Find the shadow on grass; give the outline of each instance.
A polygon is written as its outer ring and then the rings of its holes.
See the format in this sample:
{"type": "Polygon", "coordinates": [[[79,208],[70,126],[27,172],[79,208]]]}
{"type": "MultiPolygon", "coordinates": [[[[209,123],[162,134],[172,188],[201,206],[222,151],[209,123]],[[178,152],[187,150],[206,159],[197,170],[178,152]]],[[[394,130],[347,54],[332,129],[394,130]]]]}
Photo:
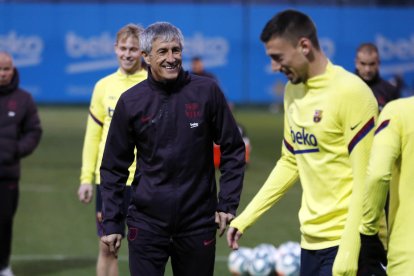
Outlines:
{"type": "MultiPolygon", "coordinates": [[[[13,271],[16,276],[33,276],[46,275],[57,274],[61,272],[65,272],[69,273],[70,270],[85,270],[85,268],[90,267],[94,269],[96,263],[96,259],[74,258],[69,259],[59,260],[19,260],[13,261],[12,266],[13,271]]],[[[76,275],[80,275],[77,272],[76,275]]]]}

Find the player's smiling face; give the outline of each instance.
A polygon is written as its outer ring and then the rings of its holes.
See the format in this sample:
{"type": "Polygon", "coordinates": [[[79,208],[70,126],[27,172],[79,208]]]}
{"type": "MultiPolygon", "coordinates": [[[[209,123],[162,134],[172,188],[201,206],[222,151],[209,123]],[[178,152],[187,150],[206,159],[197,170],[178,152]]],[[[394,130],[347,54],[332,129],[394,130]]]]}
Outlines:
{"type": "Polygon", "coordinates": [[[302,83],[307,81],[308,77],[308,63],[302,49],[299,45],[295,47],[291,42],[281,37],[276,37],[271,39],[266,43],[265,42],[266,53],[271,59],[271,63],[272,71],[276,72],[280,72],[286,75],[290,82],[294,84],[302,83]]]}
{"type": "Polygon", "coordinates": [[[125,39],[122,39],[116,43],[115,47],[115,51],[121,71],[126,74],[133,74],[137,71],[141,69],[141,52],[139,48],[139,41],[134,37],[130,36],[125,39]]]}
{"type": "Polygon", "coordinates": [[[177,79],[177,78],[182,66],[182,50],[181,46],[177,40],[173,40],[168,42],[162,40],[158,38],[152,44],[152,51],[148,54],[144,53],[144,57],[146,61],[150,66],[153,78],[157,81],[164,82],[171,81],[177,79]]]}

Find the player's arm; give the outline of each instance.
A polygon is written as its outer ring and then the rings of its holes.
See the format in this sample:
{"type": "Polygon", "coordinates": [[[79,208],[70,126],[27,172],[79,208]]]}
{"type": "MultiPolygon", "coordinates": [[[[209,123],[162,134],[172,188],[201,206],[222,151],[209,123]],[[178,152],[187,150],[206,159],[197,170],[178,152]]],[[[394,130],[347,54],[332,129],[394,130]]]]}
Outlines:
{"type": "Polygon", "coordinates": [[[106,141],[105,148],[100,169],[101,183],[100,185],[103,205],[102,214],[103,212],[103,220],[104,232],[106,235],[113,234],[122,234],[125,215],[123,209],[124,191],[129,174],[128,169],[134,160],[134,145],[132,131],[128,114],[123,97],[124,93],[120,98],[116,106],[111,123],[106,141]]]}
{"type": "Polygon", "coordinates": [[[91,201],[93,194],[93,183],[96,170],[97,160],[99,151],[99,147],[102,137],[102,130],[105,117],[105,109],[103,103],[103,98],[104,91],[101,82],[98,82],[93,92],[91,102],[89,108],[89,112],[87,120],[84,142],[82,153],[82,163],[80,179],[81,184],[78,189],[78,197],[81,202],[88,203],[91,201]]]}
{"type": "Polygon", "coordinates": [[[221,154],[220,171],[220,187],[218,195],[218,203],[216,213],[216,222],[218,226],[220,236],[223,234],[228,224],[234,217],[239,204],[243,184],[245,165],[245,146],[237,125],[224,95],[216,83],[214,83],[211,88],[212,89],[211,98],[212,104],[210,105],[211,111],[211,122],[214,129],[214,142],[220,145],[221,154]]]}
{"type": "Polygon", "coordinates": [[[400,122],[398,119],[398,110],[393,109],[394,105],[391,103],[385,106],[381,114],[377,125],[368,168],[367,177],[367,185],[364,193],[363,202],[363,211],[362,222],[360,228],[360,233],[367,235],[373,235],[378,233],[380,218],[385,204],[391,178],[393,167],[397,159],[400,155],[401,144],[400,131],[400,122]]]}
{"type": "Polygon", "coordinates": [[[400,156],[401,142],[400,128],[398,117],[398,110],[394,110],[394,104],[390,103],[382,110],[376,130],[367,173],[367,184],[363,198],[363,210],[361,224],[359,228],[361,236],[360,264],[371,263],[376,262],[378,267],[378,262],[386,266],[387,262],[384,248],[378,236],[379,227],[385,205],[393,170],[394,165],[396,161],[400,156]]]}
{"type": "Polygon", "coordinates": [[[347,219],[333,268],[333,275],[354,275],[357,270],[358,257],[360,248],[360,239],[358,229],[362,213],[362,196],[365,184],[366,170],[373,138],[375,122],[378,110],[376,101],[368,87],[357,83],[347,87],[355,94],[351,94],[346,99],[342,99],[338,114],[338,121],[342,123],[346,143],[347,141],[350,161],[353,174],[353,183],[347,219]]]}
{"type": "MultiPolygon", "coordinates": [[[[284,128],[284,139],[282,147],[282,155],[276,165],[259,191],[239,216],[236,217],[231,223],[227,235],[227,240],[229,247],[234,249],[238,248],[238,240],[247,228],[248,228],[252,225],[284,195],[290,187],[294,184],[298,177],[298,171],[296,165],[296,161],[294,156],[292,144],[290,141],[290,134],[287,127],[284,128]]],[[[285,117],[285,126],[287,125],[286,116],[285,117]]]]}

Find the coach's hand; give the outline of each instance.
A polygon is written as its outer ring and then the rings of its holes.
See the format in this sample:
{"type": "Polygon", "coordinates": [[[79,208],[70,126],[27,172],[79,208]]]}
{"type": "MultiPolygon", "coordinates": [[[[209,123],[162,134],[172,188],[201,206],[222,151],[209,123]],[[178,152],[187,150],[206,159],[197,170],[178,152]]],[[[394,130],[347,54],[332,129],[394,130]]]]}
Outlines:
{"type": "Polygon", "coordinates": [[[79,186],[78,191],[78,196],[79,200],[83,203],[90,203],[92,199],[93,195],[93,185],[89,183],[83,183],[79,186]]]}
{"type": "Polygon", "coordinates": [[[243,234],[243,233],[238,230],[237,228],[229,227],[227,231],[227,241],[228,245],[231,249],[235,250],[239,248],[238,241],[240,239],[243,234]]]}
{"type": "Polygon", "coordinates": [[[111,235],[103,236],[101,237],[101,241],[107,245],[109,246],[109,248],[110,252],[114,254],[116,258],[118,256],[118,252],[121,245],[122,235],[120,234],[109,234],[111,235]]]}
{"type": "Polygon", "coordinates": [[[219,230],[219,236],[221,237],[224,233],[228,224],[236,217],[233,214],[221,212],[216,212],[215,215],[215,221],[219,230]]]}

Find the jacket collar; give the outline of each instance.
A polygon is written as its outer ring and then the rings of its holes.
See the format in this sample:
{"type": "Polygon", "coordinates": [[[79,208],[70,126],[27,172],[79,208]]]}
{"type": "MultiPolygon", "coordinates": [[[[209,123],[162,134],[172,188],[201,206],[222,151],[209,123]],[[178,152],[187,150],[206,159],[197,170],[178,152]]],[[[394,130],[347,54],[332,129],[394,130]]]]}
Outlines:
{"type": "Polygon", "coordinates": [[[161,82],[157,81],[154,79],[150,68],[148,68],[148,81],[149,83],[152,88],[161,90],[166,93],[170,94],[176,92],[181,88],[189,83],[191,80],[190,74],[186,71],[184,71],[181,67],[181,69],[176,80],[165,82],[161,82]]]}

